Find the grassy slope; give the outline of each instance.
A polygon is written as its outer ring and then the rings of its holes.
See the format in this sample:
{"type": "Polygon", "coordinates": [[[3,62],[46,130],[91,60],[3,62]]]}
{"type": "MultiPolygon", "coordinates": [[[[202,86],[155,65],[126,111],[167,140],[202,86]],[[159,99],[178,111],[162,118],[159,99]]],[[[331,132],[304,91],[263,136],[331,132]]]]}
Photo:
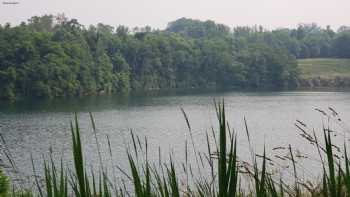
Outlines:
{"type": "Polygon", "coordinates": [[[300,69],[301,69],[301,77],[305,79],[317,78],[320,77],[326,79],[331,79],[337,77],[349,77],[350,79],[350,59],[346,59],[326,58],[317,58],[313,59],[302,59],[298,60],[298,64],[300,69]]]}

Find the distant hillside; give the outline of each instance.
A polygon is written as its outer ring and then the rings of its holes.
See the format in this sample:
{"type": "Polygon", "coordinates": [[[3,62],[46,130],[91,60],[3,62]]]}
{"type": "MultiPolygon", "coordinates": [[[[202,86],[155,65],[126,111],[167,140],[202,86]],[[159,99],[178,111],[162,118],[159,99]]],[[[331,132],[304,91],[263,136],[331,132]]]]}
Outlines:
{"type": "Polygon", "coordinates": [[[300,82],[300,86],[307,87],[350,87],[350,59],[326,58],[316,58],[314,59],[302,59],[298,60],[298,66],[301,72],[300,77],[301,78],[300,82]]]}

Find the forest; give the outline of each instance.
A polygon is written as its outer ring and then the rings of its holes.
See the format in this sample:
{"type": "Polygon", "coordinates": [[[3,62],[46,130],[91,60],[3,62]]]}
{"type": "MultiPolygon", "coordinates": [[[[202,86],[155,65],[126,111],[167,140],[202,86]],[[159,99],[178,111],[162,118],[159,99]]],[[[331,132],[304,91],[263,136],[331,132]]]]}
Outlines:
{"type": "Polygon", "coordinates": [[[15,26],[8,23],[0,25],[0,99],[11,100],[29,97],[47,98],[106,94],[126,94],[131,91],[179,88],[201,88],[214,87],[237,88],[295,88],[299,86],[298,80],[300,73],[297,63],[297,59],[308,58],[350,58],[350,27],[344,26],[335,31],[330,27],[323,28],[315,24],[301,24],[296,28],[281,28],[269,30],[261,26],[246,27],[242,26],[233,28],[210,21],[202,21],[184,18],[171,22],[164,30],[154,29],[150,26],[130,28],[121,25],[116,27],[103,24],[91,25],[87,28],[75,19],[69,19],[63,15],[32,16],[28,21],[15,26]]]}

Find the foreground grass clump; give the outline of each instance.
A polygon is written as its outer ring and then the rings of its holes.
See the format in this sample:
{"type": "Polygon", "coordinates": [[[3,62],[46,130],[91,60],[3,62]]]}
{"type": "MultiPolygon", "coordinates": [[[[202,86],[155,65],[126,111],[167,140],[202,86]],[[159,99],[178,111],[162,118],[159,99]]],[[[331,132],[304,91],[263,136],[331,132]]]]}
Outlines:
{"type": "Polygon", "coordinates": [[[0,196],[6,196],[9,190],[9,180],[7,176],[2,172],[4,171],[0,169],[0,196]]]}
{"type": "MultiPolygon", "coordinates": [[[[90,168],[85,164],[83,147],[80,136],[80,129],[77,116],[71,124],[72,150],[74,161],[74,168],[68,168],[62,160],[58,166],[52,158],[44,162],[43,170],[45,174],[43,178],[35,176],[36,189],[23,194],[16,192],[11,193],[5,192],[4,196],[40,196],[57,197],[76,196],[80,197],[115,196],[127,196],[148,197],[153,196],[170,197],[190,196],[235,197],[254,196],[261,197],[306,196],[335,197],[350,196],[350,163],[345,143],[342,150],[331,141],[335,132],[323,126],[322,137],[318,137],[313,129],[309,129],[305,123],[297,120],[296,124],[301,137],[312,144],[319,156],[319,167],[323,173],[319,184],[311,184],[298,176],[298,168],[300,168],[297,158],[301,157],[290,145],[286,147],[278,147],[274,149],[284,149],[287,155],[275,155],[275,158],[268,158],[264,147],[262,154],[255,153],[247,123],[245,120],[245,132],[250,152],[250,161],[244,161],[238,156],[239,150],[237,146],[237,134],[227,123],[224,103],[219,103],[215,106],[218,122],[218,131],[213,129],[211,133],[206,133],[207,145],[207,153],[197,151],[188,117],[183,109],[182,111],[188,126],[190,137],[190,142],[185,144],[185,161],[176,161],[171,153],[166,161],[159,156],[159,161],[153,162],[148,159],[149,149],[147,139],[142,140],[131,132],[132,144],[126,150],[129,165],[129,169],[123,169],[115,165],[115,169],[108,169],[107,164],[102,158],[93,117],[90,115],[95,138],[99,155],[99,165],[97,170],[90,168]],[[290,174],[287,180],[275,173],[279,160],[291,163],[290,174]],[[119,170],[124,176],[121,182],[116,181],[114,170],[119,170]],[[189,162],[188,155],[192,155],[195,162],[189,162]]],[[[338,115],[331,107],[329,116],[324,110],[316,109],[325,116],[339,120],[338,115]]],[[[110,157],[114,156],[109,145],[110,157]]],[[[34,175],[37,169],[33,164],[34,175]]],[[[106,142],[110,145],[108,136],[106,142]]],[[[159,147],[159,155],[161,151],[159,147]]]]}

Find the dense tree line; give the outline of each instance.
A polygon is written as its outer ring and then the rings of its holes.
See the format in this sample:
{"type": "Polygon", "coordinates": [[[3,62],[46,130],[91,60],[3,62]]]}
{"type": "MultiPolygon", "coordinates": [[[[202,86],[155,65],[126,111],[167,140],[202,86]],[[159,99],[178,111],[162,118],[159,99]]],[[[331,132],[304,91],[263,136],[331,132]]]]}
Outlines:
{"type": "Polygon", "coordinates": [[[270,31],[265,30],[261,27],[238,27],[231,29],[227,26],[208,21],[204,22],[183,18],[170,23],[165,30],[153,30],[149,27],[130,29],[124,26],[114,27],[102,24],[86,27],[80,24],[74,19],[67,19],[62,14],[58,17],[50,15],[39,17],[33,17],[17,26],[6,24],[0,26],[0,98],[11,99],[30,96],[39,97],[57,97],[81,95],[116,93],[126,93],[132,90],[143,90],[167,88],[185,88],[214,86],[227,87],[252,87],[256,88],[275,87],[279,88],[296,86],[298,75],[296,58],[319,57],[350,57],[350,28],[342,27],[338,32],[334,32],[329,28],[323,29],[315,25],[301,25],[296,29],[281,29],[270,31]]]}

